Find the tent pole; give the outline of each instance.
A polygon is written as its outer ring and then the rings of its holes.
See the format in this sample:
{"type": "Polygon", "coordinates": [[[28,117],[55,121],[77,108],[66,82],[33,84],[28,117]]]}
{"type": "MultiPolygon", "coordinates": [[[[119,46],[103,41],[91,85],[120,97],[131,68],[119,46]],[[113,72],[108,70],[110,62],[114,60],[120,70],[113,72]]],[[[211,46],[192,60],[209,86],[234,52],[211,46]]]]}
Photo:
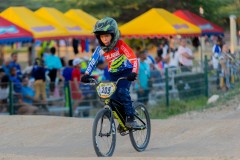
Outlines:
{"type": "Polygon", "coordinates": [[[35,56],[35,41],[31,42],[31,56],[28,57],[32,59],[29,60],[30,64],[28,65],[33,65],[34,64],[35,56]]]}
{"type": "Polygon", "coordinates": [[[0,65],[3,65],[4,61],[4,45],[1,44],[0,47],[0,65]]]}
{"type": "Polygon", "coordinates": [[[236,51],[237,41],[237,36],[236,21],[236,17],[235,15],[231,15],[229,16],[230,22],[230,45],[231,53],[234,53],[236,51]]]}
{"type": "Polygon", "coordinates": [[[66,54],[65,58],[66,60],[66,62],[67,64],[70,58],[68,49],[69,39],[66,39],[65,42],[65,48],[66,46],[65,50],[66,54]]]}
{"type": "Polygon", "coordinates": [[[201,63],[201,69],[203,70],[204,67],[203,58],[205,56],[204,52],[205,48],[204,36],[200,36],[200,45],[199,49],[200,47],[199,51],[200,49],[201,63]]]}

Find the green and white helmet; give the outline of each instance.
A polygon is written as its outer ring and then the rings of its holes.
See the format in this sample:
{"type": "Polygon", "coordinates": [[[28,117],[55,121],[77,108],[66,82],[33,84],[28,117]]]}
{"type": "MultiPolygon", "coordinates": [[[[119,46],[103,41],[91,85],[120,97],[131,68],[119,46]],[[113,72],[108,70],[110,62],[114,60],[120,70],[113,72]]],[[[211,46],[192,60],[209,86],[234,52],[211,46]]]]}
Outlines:
{"type": "Polygon", "coordinates": [[[99,43],[102,49],[106,52],[108,52],[114,48],[116,44],[120,37],[120,34],[117,23],[114,19],[109,17],[105,17],[105,18],[98,20],[94,27],[94,28],[93,32],[98,40],[99,43]],[[109,46],[105,46],[101,41],[99,36],[103,34],[110,34],[112,35],[112,39],[110,44],[109,46]]]}

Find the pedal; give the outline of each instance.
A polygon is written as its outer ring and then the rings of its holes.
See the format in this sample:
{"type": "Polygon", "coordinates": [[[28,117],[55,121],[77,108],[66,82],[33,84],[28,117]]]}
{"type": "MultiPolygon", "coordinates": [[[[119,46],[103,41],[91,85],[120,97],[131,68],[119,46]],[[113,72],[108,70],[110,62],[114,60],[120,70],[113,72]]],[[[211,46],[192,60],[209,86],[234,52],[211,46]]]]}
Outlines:
{"type": "Polygon", "coordinates": [[[124,135],[130,134],[126,131],[124,131],[120,125],[118,125],[117,130],[118,134],[119,132],[121,136],[126,136],[124,135]]]}

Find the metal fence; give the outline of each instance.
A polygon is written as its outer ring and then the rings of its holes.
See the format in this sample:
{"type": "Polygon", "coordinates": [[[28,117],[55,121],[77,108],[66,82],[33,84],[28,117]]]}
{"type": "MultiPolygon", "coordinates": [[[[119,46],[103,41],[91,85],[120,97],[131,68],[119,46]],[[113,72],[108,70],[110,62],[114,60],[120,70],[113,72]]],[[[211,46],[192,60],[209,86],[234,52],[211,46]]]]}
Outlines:
{"type": "MultiPolygon", "coordinates": [[[[0,114],[21,114],[20,109],[26,108],[25,109],[26,114],[38,114],[49,115],[85,117],[94,116],[96,111],[104,105],[98,98],[94,87],[79,84],[82,97],[76,97],[78,91],[76,91],[71,87],[74,86],[70,83],[59,82],[58,84],[47,82],[45,83],[46,95],[44,100],[42,96],[36,97],[31,97],[29,102],[24,101],[25,97],[18,93],[14,92],[14,85],[11,81],[8,85],[9,94],[8,98],[0,100],[1,103],[0,114]]],[[[226,77],[224,77],[219,74],[208,65],[209,60],[205,57],[204,65],[198,66],[191,72],[182,72],[180,68],[167,68],[162,72],[155,70],[151,71],[151,87],[148,95],[148,106],[157,106],[164,101],[167,107],[170,107],[170,100],[177,100],[188,99],[193,97],[204,96],[208,97],[221,91],[221,83],[226,83],[226,77]]],[[[239,72],[231,72],[229,81],[232,86],[237,81],[239,72]]],[[[131,94],[132,100],[138,101],[137,92],[134,87],[131,87],[131,94]]],[[[27,86],[34,91],[34,83],[27,86]]]]}

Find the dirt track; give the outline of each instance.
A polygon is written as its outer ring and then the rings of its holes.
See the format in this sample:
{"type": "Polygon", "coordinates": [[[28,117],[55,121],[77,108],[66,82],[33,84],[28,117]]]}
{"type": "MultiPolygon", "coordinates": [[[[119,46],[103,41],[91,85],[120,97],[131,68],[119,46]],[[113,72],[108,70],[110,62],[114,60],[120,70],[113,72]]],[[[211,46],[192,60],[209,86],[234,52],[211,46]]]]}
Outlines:
{"type": "MultiPolygon", "coordinates": [[[[203,160],[208,159],[240,159],[240,104],[239,102],[240,96],[237,97],[225,105],[202,112],[194,112],[182,115],[165,120],[152,120],[152,136],[147,150],[141,153],[135,151],[131,145],[128,136],[122,137],[117,134],[117,145],[114,154],[114,159],[172,159],[184,160],[199,159],[203,160]]],[[[0,159],[8,160],[12,159],[29,160],[35,159],[60,160],[95,159],[97,159],[92,145],[91,134],[91,128],[93,119],[87,119],[60,117],[40,116],[0,116],[0,159]]]]}

